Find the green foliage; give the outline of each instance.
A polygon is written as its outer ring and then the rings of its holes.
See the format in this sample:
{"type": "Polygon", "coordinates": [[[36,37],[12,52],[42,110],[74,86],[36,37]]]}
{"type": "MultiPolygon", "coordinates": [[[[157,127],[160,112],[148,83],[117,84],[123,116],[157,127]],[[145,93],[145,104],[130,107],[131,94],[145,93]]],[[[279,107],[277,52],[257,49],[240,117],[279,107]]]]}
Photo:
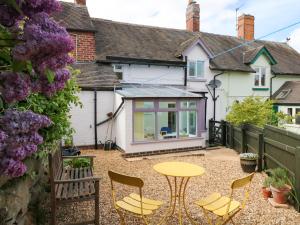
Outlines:
{"type": "Polygon", "coordinates": [[[279,167],[277,168],[268,170],[268,171],[270,175],[270,185],[278,189],[285,187],[288,183],[290,186],[290,177],[289,172],[285,169],[279,167]]]}
{"type": "Polygon", "coordinates": [[[269,177],[266,177],[263,183],[263,187],[267,187],[265,188],[270,187],[272,180],[271,179],[273,178],[269,177]]]}
{"type": "Polygon", "coordinates": [[[271,120],[272,120],[273,110],[273,102],[269,100],[266,100],[260,97],[256,97],[252,96],[251,97],[247,97],[241,102],[236,102],[232,105],[231,110],[228,114],[226,118],[229,122],[233,124],[238,126],[244,124],[250,124],[262,127],[266,124],[270,124],[271,120]]]}
{"type": "Polygon", "coordinates": [[[90,166],[90,160],[85,158],[80,158],[76,159],[64,160],[64,166],[69,166],[73,168],[77,168],[86,167],[90,166]]]}
{"type": "Polygon", "coordinates": [[[76,76],[79,72],[78,70],[74,70],[71,68],[69,68],[72,73],[72,77],[66,84],[65,88],[49,98],[44,95],[35,93],[30,95],[25,101],[19,103],[18,106],[19,110],[31,110],[36,113],[42,114],[47,116],[53,121],[53,125],[48,128],[42,129],[41,133],[44,138],[44,144],[40,147],[45,148],[50,147],[58,141],[66,137],[71,137],[74,131],[71,127],[70,118],[70,112],[72,105],[77,106],[81,106],[81,103],[77,95],[80,90],[76,82],[76,76]]]}

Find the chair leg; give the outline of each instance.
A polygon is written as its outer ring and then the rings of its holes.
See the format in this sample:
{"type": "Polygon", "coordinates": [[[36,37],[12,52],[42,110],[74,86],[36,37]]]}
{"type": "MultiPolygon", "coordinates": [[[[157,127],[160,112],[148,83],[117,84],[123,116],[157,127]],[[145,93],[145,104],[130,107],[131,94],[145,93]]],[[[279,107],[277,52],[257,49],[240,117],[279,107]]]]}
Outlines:
{"type": "Polygon", "coordinates": [[[211,218],[209,217],[206,210],[204,208],[203,210],[204,214],[206,219],[207,219],[209,225],[213,225],[211,218]]]}
{"type": "Polygon", "coordinates": [[[149,224],[147,220],[146,217],[142,216],[143,220],[146,225],[150,225],[149,224]]]}
{"type": "Polygon", "coordinates": [[[99,194],[99,181],[96,181],[95,184],[95,192],[96,190],[95,195],[95,225],[99,225],[100,221],[100,217],[99,206],[100,205],[99,198],[100,197],[99,194]]]}
{"type": "Polygon", "coordinates": [[[56,225],[56,205],[54,201],[52,201],[51,204],[51,225],[56,225]]]}
{"type": "Polygon", "coordinates": [[[122,225],[126,225],[124,216],[123,216],[122,212],[120,212],[117,208],[116,210],[120,218],[120,224],[122,225]]]}

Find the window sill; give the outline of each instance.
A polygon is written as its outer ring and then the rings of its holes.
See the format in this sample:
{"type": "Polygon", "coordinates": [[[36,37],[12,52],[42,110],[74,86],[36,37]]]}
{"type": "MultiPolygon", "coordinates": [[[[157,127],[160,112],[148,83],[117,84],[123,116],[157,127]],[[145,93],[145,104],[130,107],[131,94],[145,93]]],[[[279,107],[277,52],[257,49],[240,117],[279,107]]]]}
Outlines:
{"type": "Polygon", "coordinates": [[[207,80],[208,79],[200,78],[187,78],[187,81],[192,82],[206,82],[207,80]]]}
{"type": "Polygon", "coordinates": [[[270,89],[268,88],[259,87],[255,88],[252,88],[253,91],[267,91],[270,89]]]}
{"type": "Polygon", "coordinates": [[[168,142],[166,143],[171,142],[169,143],[176,141],[174,142],[184,141],[197,140],[201,140],[205,138],[201,137],[194,137],[192,138],[186,138],[178,139],[176,138],[172,139],[158,140],[148,141],[132,142],[131,145],[137,145],[146,144],[161,143],[168,142]]]}

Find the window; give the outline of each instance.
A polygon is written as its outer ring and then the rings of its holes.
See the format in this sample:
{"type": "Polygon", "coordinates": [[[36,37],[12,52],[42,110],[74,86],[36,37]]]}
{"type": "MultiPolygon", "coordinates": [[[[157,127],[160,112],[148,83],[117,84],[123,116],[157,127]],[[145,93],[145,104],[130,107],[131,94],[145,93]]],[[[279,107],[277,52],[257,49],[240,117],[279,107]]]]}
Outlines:
{"type": "Polygon", "coordinates": [[[287,110],[287,114],[290,116],[293,116],[293,108],[288,108],[287,110]]]}
{"type": "Polygon", "coordinates": [[[139,141],[145,141],[154,140],[155,138],[155,113],[153,112],[135,112],[134,115],[134,140],[139,141]]]}
{"type": "Polygon", "coordinates": [[[197,60],[199,61],[189,61],[188,65],[189,77],[192,78],[203,78],[204,76],[204,61],[197,60]]]}
{"type": "Polygon", "coordinates": [[[137,99],[134,103],[133,122],[134,136],[133,138],[134,142],[138,142],[159,140],[163,140],[183,138],[192,138],[197,137],[197,130],[198,124],[197,119],[198,115],[197,106],[197,100],[146,100],[142,101],[137,99]]]}
{"type": "Polygon", "coordinates": [[[264,67],[258,67],[256,68],[255,69],[256,73],[255,74],[254,82],[254,86],[259,87],[265,87],[266,85],[266,68],[264,67]]]}
{"type": "Polygon", "coordinates": [[[114,68],[114,72],[123,72],[123,70],[121,69],[123,69],[122,65],[116,64],[112,67],[114,68]]]}

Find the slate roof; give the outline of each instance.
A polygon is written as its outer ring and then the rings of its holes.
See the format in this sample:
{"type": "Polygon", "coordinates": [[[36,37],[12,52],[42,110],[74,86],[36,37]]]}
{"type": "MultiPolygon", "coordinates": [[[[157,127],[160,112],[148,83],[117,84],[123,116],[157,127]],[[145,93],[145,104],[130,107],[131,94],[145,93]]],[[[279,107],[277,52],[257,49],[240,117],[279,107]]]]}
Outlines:
{"type": "Polygon", "coordinates": [[[57,22],[58,22],[63,26],[67,28],[67,30],[86,31],[91,31],[95,32],[96,31],[93,24],[87,8],[88,7],[77,4],[68,2],[63,2],[61,1],[60,3],[62,7],[62,12],[59,12],[53,15],[53,16],[57,22]]]}
{"type": "MultiPolygon", "coordinates": [[[[182,58],[178,56],[191,44],[199,38],[212,55],[216,55],[227,50],[246,43],[243,40],[236,37],[202,32],[189,32],[185,30],[173,29],[131,24],[101,19],[92,18],[93,23],[97,31],[96,36],[96,44],[97,60],[106,60],[108,56],[140,59],[163,60],[182,62],[182,58]]],[[[274,74],[295,74],[300,75],[300,54],[290,47],[285,43],[257,40],[252,43],[243,46],[225,54],[219,56],[210,60],[210,68],[216,70],[254,72],[250,65],[244,64],[244,53],[249,51],[256,52],[262,45],[268,50],[277,62],[277,64],[271,67],[274,74]]]]}
{"type": "Polygon", "coordinates": [[[272,99],[276,102],[274,103],[279,105],[282,104],[295,104],[299,105],[300,103],[300,81],[286,81],[272,96],[272,99]],[[278,98],[280,95],[282,91],[286,91],[288,93],[286,97],[282,98],[278,98]]]}
{"type": "Polygon", "coordinates": [[[77,80],[77,82],[80,87],[85,90],[92,90],[96,88],[98,90],[113,90],[115,85],[116,87],[120,86],[120,84],[116,74],[115,74],[111,65],[100,65],[96,63],[78,63],[71,66],[75,69],[78,69],[82,72],[78,75],[77,80]]]}

